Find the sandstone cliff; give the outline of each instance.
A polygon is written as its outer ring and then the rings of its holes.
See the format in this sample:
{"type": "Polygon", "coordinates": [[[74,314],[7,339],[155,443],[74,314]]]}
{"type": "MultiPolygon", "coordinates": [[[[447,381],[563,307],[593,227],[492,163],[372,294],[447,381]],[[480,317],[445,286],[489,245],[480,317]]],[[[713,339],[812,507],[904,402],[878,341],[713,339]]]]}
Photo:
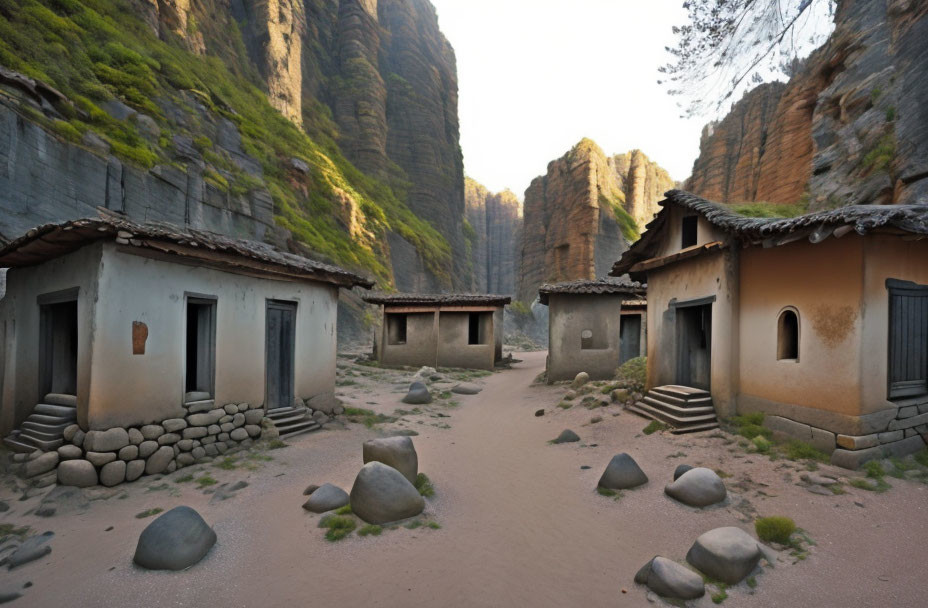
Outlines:
{"type": "Polygon", "coordinates": [[[508,190],[494,194],[470,177],[465,179],[466,218],[472,230],[470,236],[473,264],[473,282],[470,288],[476,292],[515,295],[517,286],[519,266],[518,259],[522,225],[522,206],[515,194],[508,190]]]}
{"type": "Polygon", "coordinates": [[[639,234],[645,223],[651,219],[664,192],[674,187],[674,183],[667,173],[638,150],[608,158],[592,140],[584,139],[563,157],[549,163],[547,174],[533,180],[525,194],[518,300],[531,303],[537,296],[537,289],[542,283],[603,276],[639,234]]]}
{"type": "Polygon", "coordinates": [[[836,29],[825,44],[802,63],[788,83],[763,84],[745,95],[725,118],[704,128],[699,154],[685,187],[701,196],[725,202],[760,201],[779,203],[807,203],[812,210],[848,204],[881,204],[915,202],[928,193],[928,110],[923,105],[928,74],[928,4],[911,0],[839,0],[835,18],[836,29]]]}
{"type": "Polygon", "coordinates": [[[32,225],[88,213],[101,204],[142,218],[192,222],[209,229],[258,238],[372,274],[384,285],[417,290],[470,286],[464,227],[463,163],[458,141],[456,65],[453,51],[439,30],[435,10],[427,0],[123,0],[106,3],[8,0],[0,8],[0,105],[0,232],[11,236],[32,225]]]}

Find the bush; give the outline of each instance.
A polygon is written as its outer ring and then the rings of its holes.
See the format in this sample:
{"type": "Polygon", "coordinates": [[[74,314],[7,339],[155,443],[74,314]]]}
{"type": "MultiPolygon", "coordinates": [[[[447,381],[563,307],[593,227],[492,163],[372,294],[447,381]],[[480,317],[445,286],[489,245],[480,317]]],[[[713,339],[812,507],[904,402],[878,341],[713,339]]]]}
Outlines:
{"type": "Polygon", "coordinates": [[[753,444],[758,453],[769,453],[772,443],[764,436],[759,435],[753,438],[753,444]]]}
{"type": "Polygon", "coordinates": [[[331,542],[335,542],[348,536],[356,528],[357,524],[353,518],[346,516],[340,516],[336,515],[330,517],[325,520],[323,526],[327,529],[325,538],[331,542]]]}
{"type": "Polygon", "coordinates": [[[789,440],[785,446],[787,458],[791,460],[810,460],[820,462],[828,462],[829,456],[823,452],[815,448],[809,444],[799,440],[789,440]]]}
{"type": "Polygon", "coordinates": [[[655,432],[667,429],[667,425],[662,422],[656,420],[652,420],[643,430],[644,435],[649,435],[655,432]]]}
{"type": "Polygon", "coordinates": [[[796,528],[795,522],[791,518],[783,516],[759,517],[755,522],[755,529],[759,539],[765,542],[775,542],[784,545],[789,544],[790,538],[796,528]]]}
{"type": "Polygon", "coordinates": [[[434,487],[428,477],[423,473],[418,473],[414,486],[422,497],[432,497],[435,493],[434,487]]]}
{"type": "Polygon", "coordinates": [[[616,380],[631,391],[638,392],[642,392],[645,387],[647,379],[647,357],[644,356],[631,359],[625,362],[616,372],[616,380]]]}

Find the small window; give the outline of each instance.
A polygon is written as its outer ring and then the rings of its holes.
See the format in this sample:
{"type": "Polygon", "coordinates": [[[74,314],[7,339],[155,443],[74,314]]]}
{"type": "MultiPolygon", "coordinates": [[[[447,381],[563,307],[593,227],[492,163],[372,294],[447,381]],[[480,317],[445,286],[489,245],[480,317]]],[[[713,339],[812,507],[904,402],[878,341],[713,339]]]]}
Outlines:
{"type": "Polygon", "coordinates": [[[408,316],[405,314],[387,314],[388,345],[403,345],[407,343],[407,322],[408,316]]]}
{"type": "Polygon", "coordinates": [[[581,333],[581,349],[586,350],[593,349],[593,332],[588,329],[584,329],[581,333]]]}
{"type": "Polygon", "coordinates": [[[480,313],[470,313],[468,321],[468,345],[476,345],[481,344],[480,335],[481,334],[480,327],[480,313]]]}
{"type": "Polygon", "coordinates": [[[777,360],[799,360],[799,323],[798,316],[793,309],[786,309],[780,314],[778,322],[777,355],[777,360]]]}
{"type": "Polygon", "coordinates": [[[697,245],[697,240],[698,216],[689,216],[682,219],[682,248],[684,249],[697,245]]]}
{"type": "Polygon", "coordinates": [[[202,399],[203,392],[213,397],[213,388],[215,364],[215,300],[191,297],[187,299],[186,322],[186,369],[185,390],[188,395],[188,401],[202,399]]]}

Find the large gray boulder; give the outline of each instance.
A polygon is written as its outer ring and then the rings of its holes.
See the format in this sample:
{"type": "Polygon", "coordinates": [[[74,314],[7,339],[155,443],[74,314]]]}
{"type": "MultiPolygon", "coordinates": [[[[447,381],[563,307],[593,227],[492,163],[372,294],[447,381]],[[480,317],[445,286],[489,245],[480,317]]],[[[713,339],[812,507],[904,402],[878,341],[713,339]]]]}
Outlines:
{"type": "Polygon", "coordinates": [[[599,487],[615,490],[627,489],[637,487],[648,482],[648,478],[633,458],[626,453],[621,453],[612,457],[601,477],[598,483],[599,487]]]}
{"type": "Polygon", "coordinates": [[[87,460],[79,459],[63,461],[58,465],[57,472],[58,484],[64,486],[72,486],[81,488],[93,486],[98,483],[98,477],[97,472],[93,464],[87,460]]]}
{"type": "Polygon", "coordinates": [[[401,401],[408,404],[428,404],[432,402],[432,397],[426,385],[421,382],[413,382],[410,386],[408,393],[401,401]]]}
{"type": "Polygon", "coordinates": [[[572,442],[577,442],[581,439],[576,433],[569,429],[564,429],[557,438],[553,440],[553,443],[558,444],[572,442]]]}
{"type": "Polygon", "coordinates": [[[678,563],[656,555],[635,574],[635,583],[643,584],[659,595],[668,598],[686,600],[695,599],[703,596],[705,592],[705,587],[702,577],[688,568],[678,563]]]}
{"type": "Polygon", "coordinates": [[[424,510],[425,502],[411,482],[397,470],[380,462],[374,461],[364,465],[356,477],[350,495],[350,502],[353,513],[366,522],[373,524],[384,524],[416,516],[424,510]]]}
{"type": "Polygon", "coordinates": [[[711,530],[699,536],[688,552],[685,560],[710,578],[730,584],[736,584],[749,575],[757,565],[762,555],[758,542],[748,533],[737,527],[724,527],[711,530]]]}
{"type": "Polygon", "coordinates": [[[665,494],[687,505],[695,507],[704,507],[724,501],[727,495],[725,486],[720,477],[709,468],[697,467],[685,472],[677,479],[665,487],[665,494]]]}
{"type": "Polygon", "coordinates": [[[400,472],[411,483],[415,484],[418,472],[418,457],[412,439],[407,436],[397,436],[370,440],[363,443],[362,450],[363,462],[366,464],[373,461],[377,461],[392,467],[400,472]]]}
{"type": "Polygon", "coordinates": [[[314,513],[321,513],[343,507],[349,503],[349,495],[342,489],[330,483],[326,483],[313,491],[310,495],[310,498],[303,504],[303,508],[314,513]]]}
{"type": "Polygon", "coordinates": [[[141,567],[153,570],[182,570],[199,562],[216,542],[216,534],[195,510],[186,506],[179,506],[161,515],[145,528],[139,538],[133,561],[141,567]]]}

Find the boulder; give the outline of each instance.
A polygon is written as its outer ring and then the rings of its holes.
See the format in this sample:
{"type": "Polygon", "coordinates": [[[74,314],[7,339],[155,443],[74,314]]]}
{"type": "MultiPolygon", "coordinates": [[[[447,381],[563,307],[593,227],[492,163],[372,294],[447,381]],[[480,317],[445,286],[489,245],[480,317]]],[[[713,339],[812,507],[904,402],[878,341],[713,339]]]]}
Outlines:
{"type": "Polygon", "coordinates": [[[674,482],[682,475],[688,471],[693,469],[692,465],[685,464],[681,464],[676,467],[673,476],[674,482]]]}
{"type": "Polygon", "coordinates": [[[99,478],[102,485],[109,487],[117,485],[125,481],[127,466],[125,461],[117,460],[103,466],[100,472],[99,478]]]}
{"type": "Polygon", "coordinates": [[[699,536],[688,552],[686,558],[689,563],[710,578],[734,585],[741,581],[753,571],[762,556],[758,543],[750,534],[737,527],[723,527],[711,530],[699,536]]]}
{"type": "Polygon", "coordinates": [[[86,460],[79,459],[65,461],[60,463],[57,469],[58,484],[64,486],[73,486],[81,488],[93,486],[98,483],[97,471],[92,463],[86,460]]]}
{"type": "Polygon", "coordinates": [[[81,458],[83,454],[83,451],[80,447],[69,444],[64,444],[57,449],[60,460],[69,460],[81,458]]]}
{"type": "Polygon", "coordinates": [[[476,384],[472,383],[468,383],[464,382],[466,383],[461,383],[453,387],[451,390],[452,393],[466,395],[475,395],[482,391],[482,387],[476,384]]]}
{"type": "Polygon", "coordinates": [[[420,382],[413,382],[410,387],[406,396],[401,401],[408,404],[428,404],[432,402],[432,397],[426,385],[420,382]]]}
{"type": "Polygon", "coordinates": [[[662,557],[656,556],[641,568],[635,576],[635,583],[643,584],[660,596],[667,598],[685,600],[695,599],[703,596],[705,592],[705,587],[702,577],[688,568],[671,560],[662,557]]]}
{"type": "Polygon", "coordinates": [[[553,443],[558,444],[570,442],[576,442],[580,440],[580,437],[576,433],[568,429],[564,429],[557,438],[553,440],[553,443]]]}
{"type": "Polygon", "coordinates": [[[130,444],[128,433],[125,428],[116,427],[103,431],[88,431],[85,436],[83,445],[84,451],[105,452],[115,452],[130,444]]]}
{"type": "Polygon", "coordinates": [[[236,428],[230,432],[230,438],[235,441],[242,441],[248,438],[248,432],[243,428],[236,428]]]}
{"type": "Polygon", "coordinates": [[[665,487],[665,494],[687,505],[695,507],[704,507],[721,502],[726,499],[727,492],[724,484],[719,476],[709,468],[697,467],[685,472],[677,479],[665,487]]]}
{"type": "Polygon", "coordinates": [[[153,454],[159,448],[157,441],[150,440],[144,441],[139,445],[139,449],[138,456],[141,458],[146,458],[153,454]]]}
{"type": "Polygon", "coordinates": [[[139,538],[133,560],[139,566],[153,570],[182,570],[199,562],[216,542],[216,534],[195,510],[186,506],[178,506],[161,515],[145,528],[139,538]]]}
{"type": "Polygon", "coordinates": [[[326,483],[311,493],[310,498],[303,504],[303,508],[314,513],[322,513],[343,507],[349,503],[349,495],[342,489],[329,483],[326,483]]]}
{"type": "Polygon", "coordinates": [[[353,513],[366,522],[373,524],[383,524],[413,517],[422,512],[425,506],[424,500],[412,483],[397,470],[380,462],[374,461],[366,464],[362,467],[355,480],[350,495],[350,502],[353,513]]]}
{"type": "Polygon", "coordinates": [[[608,489],[617,490],[633,488],[644,484],[648,482],[648,477],[642,470],[634,459],[626,453],[621,453],[612,457],[601,477],[598,483],[599,487],[608,489]]]}
{"type": "Polygon", "coordinates": [[[303,495],[308,496],[310,495],[317,490],[320,486],[316,484],[311,484],[304,490],[303,495]]]}
{"type": "Polygon", "coordinates": [[[261,426],[248,424],[243,427],[245,431],[249,437],[256,438],[261,435],[261,426]]]}
{"type": "Polygon", "coordinates": [[[575,377],[575,378],[572,382],[571,386],[573,389],[577,389],[581,387],[590,381],[590,375],[586,372],[579,372],[575,377]]]}
{"type": "Polygon", "coordinates": [[[33,536],[25,540],[8,558],[7,563],[10,570],[40,558],[50,553],[52,549],[48,542],[53,536],[54,532],[46,532],[40,535],[33,536]]]}
{"type": "Polygon", "coordinates": [[[126,474],[126,480],[131,482],[141,477],[145,470],[146,463],[145,460],[137,459],[139,460],[134,460],[127,463],[126,474]]]}
{"type": "Polygon", "coordinates": [[[174,451],[172,447],[168,446],[162,446],[147,459],[145,471],[146,474],[155,474],[165,472],[174,458],[174,451]]]}
{"type": "Polygon", "coordinates": [[[380,462],[396,469],[411,483],[415,483],[418,472],[418,457],[412,439],[406,436],[398,436],[365,441],[362,447],[362,457],[365,464],[374,461],[380,462]]]}

